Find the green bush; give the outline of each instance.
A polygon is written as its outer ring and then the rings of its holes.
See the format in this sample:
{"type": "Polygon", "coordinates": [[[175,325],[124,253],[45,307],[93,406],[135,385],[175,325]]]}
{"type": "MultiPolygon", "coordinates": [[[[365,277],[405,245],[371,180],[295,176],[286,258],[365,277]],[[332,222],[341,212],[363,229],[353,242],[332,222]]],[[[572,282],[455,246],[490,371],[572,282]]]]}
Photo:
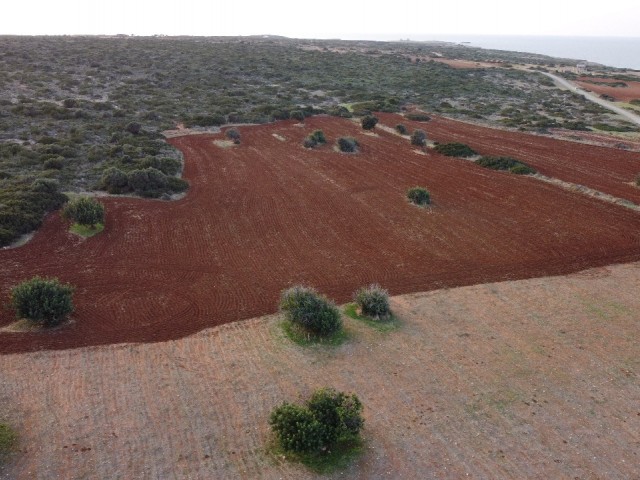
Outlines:
{"type": "Polygon", "coordinates": [[[423,122],[430,121],[431,117],[423,113],[413,112],[415,113],[410,113],[406,114],[406,118],[410,120],[423,122]]]}
{"type": "Polygon", "coordinates": [[[447,156],[462,157],[468,157],[476,155],[477,153],[467,145],[456,142],[452,142],[454,143],[441,144],[435,145],[435,150],[440,153],[447,156]]]}
{"type": "Polygon", "coordinates": [[[291,119],[292,119],[296,120],[300,122],[304,122],[305,118],[305,113],[301,110],[292,110],[289,115],[291,119]]]}
{"type": "Polygon", "coordinates": [[[323,144],[327,142],[324,134],[321,130],[316,130],[313,132],[304,139],[303,144],[305,148],[312,148],[319,144],[323,144]]]}
{"type": "Polygon", "coordinates": [[[114,167],[110,167],[103,172],[100,184],[100,188],[112,194],[120,194],[126,192],[128,189],[128,177],[126,173],[119,169],[114,167]]]}
{"type": "Polygon", "coordinates": [[[140,124],[136,122],[131,122],[126,125],[125,130],[130,133],[134,135],[138,135],[141,131],[141,127],[142,128],[140,124]]]}
{"type": "Polygon", "coordinates": [[[417,129],[412,133],[411,138],[411,144],[413,145],[420,146],[424,146],[426,143],[427,136],[426,134],[423,130],[417,129]]]}
{"type": "Polygon", "coordinates": [[[238,130],[234,128],[229,128],[225,133],[226,136],[236,144],[240,144],[240,134],[238,130]]]}
{"type": "Polygon", "coordinates": [[[323,336],[329,336],[339,331],[342,327],[342,322],[339,311],[333,302],[330,301],[312,288],[303,286],[295,286],[281,292],[280,308],[285,314],[287,319],[293,323],[316,335],[323,336]]]}
{"type": "Polygon", "coordinates": [[[348,137],[340,137],[337,142],[340,151],[347,153],[352,153],[357,151],[358,143],[354,138],[348,137]]]}
{"type": "Polygon", "coordinates": [[[401,124],[397,124],[395,128],[397,132],[403,135],[407,134],[408,131],[405,125],[401,124]]]}
{"type": "Polygon", "coordinates": [[[73,200],[66,205],[62,213],[64,217],[79,225],[88,226],[94,229],[96,224],[100,224],[104,223],[104,214],[105,212],[103,204],[99,202],[94,198],[90,197],[81,197],[73,200]]]}
{"type": "Polygon", "coordinates": [[[390,313],[389,297],[388,292],[379,285],[375,284],[371,284],[370,286],[361,288],[354,293],[354,300],[361,310],[363,314],[375,318],[387,317],[390,313]]]}
{"type": "Polygon", "coordinates": [[[42,323],[46,326],[54,326],[60,324],[74,309],[72,301],[73,287],[68,284],[61,284],[57,278],[46,279],[36,276],[13,287],[11,291],[11,304],[19,318],[25,318],[31,321],[42,323]]]}
{"type": "Polygon", "coordinates": [[[366,115],[362,118],[361,122],[362,128],[366,130],[370,130],[374,129],[378,122],[378,118],[374,116],[370,115],[366,115]]]}
{"type": "Polygon", "coordinates": [[[14,450],[17,442],[17,435],[13,429],[9,426],[0,422],[0,459],[14,450]]]}
{"type": "Polygon", "coordinates": [[[64,166],[64,157],[60,156],[56,156],[48,159],[43,163],[43,167],[46,169],[50,169],[61,170],[64,166]]]}
{"type": "Polygon", "coordinates": [[[182,166],[181,162],[176,159],[172,158],[154,157],[147,157],[142,160],[139,164],[141,168],[147,168],[151,167],[161,171],[163,173],[168,176],[175,175],[179,172],[182,166]]]}
{"type": "Polygon", "coordinates": [[[127,175],[129,189],[142,196],[153,197],[157,197],[161,195],[167,187],[168,183],[167,177],[159,170],[152,167],[133,170],[127,175]]]}
{"type": "Polygon", "coordinates": [[[484,156],[474,162],[483,167],[495,170],[500,170],[509,171],[515,174],[532,174],[536,173],[536,170],[522,162],[509,157],[502,157],[484,156]]]}
{"type": "Polygon", "coordinates": [[[337,442],[349,440],[357,437],[364,424],[362,416],[362,404],[355,394],[348,395],[330,388],[324,388],[315,391],[304,406],[284,403],[273,410],[270,417],[270,424],[277,439],[283,449],[296,453],[313,453],[318,454],[327,453],[337,442]]]}
{"type": "Polygon", "coordinates": [[[429,191],[422,187],[412,187],[407,192],[407,198],[413,203],[417,205],[427,205],[431,203],[431,200],[429,191]]]}

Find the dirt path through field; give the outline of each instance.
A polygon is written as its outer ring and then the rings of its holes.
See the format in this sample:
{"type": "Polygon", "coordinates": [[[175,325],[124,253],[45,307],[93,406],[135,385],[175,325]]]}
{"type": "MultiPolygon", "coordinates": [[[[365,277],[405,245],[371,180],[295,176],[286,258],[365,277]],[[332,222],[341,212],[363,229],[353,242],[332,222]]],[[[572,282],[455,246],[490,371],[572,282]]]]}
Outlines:
{"type": "Polygon", "coordinates": [[[351,319],[346,322],[352,339],[338,348],[301,348],[284,339],[274,316],[223,325],[180,340],[151,344],[130,344],[2,356],[0,373],[2,420],[12,422],[21,434],[21,452],[0,474],[1,479],[223,479],[294,479],[317,478],[300,466],[278,461],[265,454],[268,414],[275,405],[326,385],[357,393],[364,402],[366,453],[349,469],[333,478],[390,479],[529,478],[634,479],[640,469],[640,345],[638,337],[640,302],[640,263],[594,269],[565,277],[542,278],[435,291],[393,298],[392,305],[402,324],[398,330],[382,333],[351,319]]]}

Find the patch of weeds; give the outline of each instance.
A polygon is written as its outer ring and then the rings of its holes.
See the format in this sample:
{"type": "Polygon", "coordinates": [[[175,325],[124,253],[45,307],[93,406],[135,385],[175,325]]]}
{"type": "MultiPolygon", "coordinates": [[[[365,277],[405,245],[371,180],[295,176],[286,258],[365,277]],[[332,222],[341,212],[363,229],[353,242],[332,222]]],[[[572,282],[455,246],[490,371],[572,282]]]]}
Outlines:
{"type": "Polygon", "coordinates": [[[281,323],[282,329],[286,337],[296,344],[305,347],[315,345],[320,345],[336,347],[341,345],[350,339],[350,334],[343,328],[329,335],[320,335],[314,334],[301,326],[291,321],[292,320],[283,319],[281,323]]]}
{"type": "Polygon", "coordinates": [[[350,303],[345,306],[343,311],[345,315],[353,319],[364,323],[370,327],[382,332],[386,332],[398,329],[400,325],[400,320],[392,314],[386,319],[375,320],[370,317],[358,314],[356,303],[350,303]]]}
{"type": "Polygon", "coordinates": [[[5,456],[11,453],[15,449],[17,442],[17,435],[15,431],[9,426],[0,422],[0,461],[5,456]]]}
{"type": "Polygon", "coordinates": [[[75,223],[71,225],[69,230],[70,232],[86,238],[91,237],[100,233],[104,230],[104,224],[100,223],[95,225],[95,228],[90,228],[92,227],[75,223]]]}

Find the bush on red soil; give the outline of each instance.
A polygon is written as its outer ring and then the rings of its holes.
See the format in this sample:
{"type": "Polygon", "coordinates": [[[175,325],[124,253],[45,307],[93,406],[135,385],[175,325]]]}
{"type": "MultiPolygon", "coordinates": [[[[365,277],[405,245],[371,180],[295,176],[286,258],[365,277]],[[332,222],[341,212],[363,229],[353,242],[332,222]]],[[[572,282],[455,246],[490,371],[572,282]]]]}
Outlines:
{"type": "Polygon", "coordinates": [[[347,153],[352,153],[356,152],[358,147],[358,142],[354,138],[350,137],[340,137],[337,142],[340,151],[347,153]]]}
{"type": "Polygon", "coordinates": [[[312,288],[303,286],[294,286],[282,292],[281,296],[280,307],[290,321],[302,327],[306,330],[314,334],[321,336],[328,336],[334,334],[342,328],[342,321],[338,310],[335,304],[320,294],[312,288]]]}
{"type": "Polygon", "coordinates": [[[18,317],[41,323],[48,327],[55,326],[61,323],[74,309],[72,300],[73,288],[70,284],[63,284],[56,278],[47,279],[36,276],[17,285],[11,291],[11,303],[18,317]]]}
{"type": "Polygon", "coordinates": [[[426,133],[423,130],[417,129],[412,133],[411,138],[411,143],[412,145],[421,146],[425,146],[427,137],[426,133]]]}
{"type": "Polygon", "coordinates": [[[361,122],[362,128],[366,130],[370,130],[374,129],[378,122],[378,118],[374,116],[370,115],[367,115],[362,118],[361,122]]]}
{"type": "Polygon", "coordinates": [[[382,317],[387,317],[390,313],[389,296],[388,292],[379,285],[375,284],[372,284],[367,287],[363,287],[356,291],[354,295],[354,300],[361,310],[362,314],[378,319],[382,317]]]}
{"type": "Polygon", "coordinates": [[[456,142],[452,142],[454,143],[439,144],[434,147],[437,152],[447,156],[462,157],[469,157],[473,156],[477,154],[472,148],[467,145],[456,142]]]}

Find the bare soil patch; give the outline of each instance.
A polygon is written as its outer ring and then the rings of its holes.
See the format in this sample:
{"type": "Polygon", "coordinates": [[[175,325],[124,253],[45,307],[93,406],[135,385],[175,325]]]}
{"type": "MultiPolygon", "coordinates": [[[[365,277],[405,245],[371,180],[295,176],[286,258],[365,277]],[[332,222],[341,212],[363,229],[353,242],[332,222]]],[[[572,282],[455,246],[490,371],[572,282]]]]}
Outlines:
{"type": "Polygon", "coordinates": [[[379,479],[439,478],[635,478],[640,468],[640,392],[639,319],[640,263],[593,269],[568,276],[488,284],[395,297],[390,301],[400,327],[383,333],[360,321],[344,318],[353,340],[336,348],[300,348],[283,337],[276,317],[254,319],[216,327],[179,340],[153,344],[129,344],[2,356],[0,399],[20,437],[20,451],[0,473],[2,479],[35,478],[90,478],[301,479],[318,478],[300,466],[268,457],[264,448],[269,438],[268,417],[272,408],[285,400],[296,401],[323,385],[357,393],[364,403],[366,453],[348,469],[332,478],[379,479]]]}
{"type": "Polygon", "coordinates": [[[622,81],[611,78],[580,77],[575,83],[581,87],[601,95],[604,94],[612,97],[619,101],[627,102],[636,99],[640,99],[640,81],[622,81]],[[626,87],[621,86],[617,87],[602,84],[604,83],[626,83],[626,87]]]}
{"type": "MultiPolygon", "coordinates": [[[[588,267],[640,260],[640,214],[528,178],[486,170],[470,162],[444,157],[431,151],[416,156],[409,141],[380,129],[376,138],[364,135],[360,126],[348,120],[329,117],[312,117],[300,129],[291,121],[242,128],[242,145],[224,150],[213,145],[223,134],[177,137],[169,140],[185,154],[184,175],[192,185],[186,197],[173,203],[126,198],[104,198],[108,218],[103,233],[85,240],[66,231],[66,225],[57,214],[50,215],[28,245],[0,252],[0,298],[6,299],[11,286],[34,275],[53,276],[75,285],[76,323],[62,332],[0,334],[0,352],[6,353],[127,342],[161,341],[185,336],[211,326],[275,312],[280,290],[298,282],[312,285],[338,302],[348,301],[357,288],[377,281],[394,294],[577,271],[588,267]],[[355,137],[361,146],[359,155],[345,155],[329,149],[297,149],[304,137],[320,128],[330,144],[343,135],[355,137]],[[436,207],[427,213],[406,203],[406,189],[419,184],[429,189],[436,207]],[[281,143],[274,133],[290,140],[281,143]]],[[[442,119],[419,125],[433,138],[449,141],[458,136],[483,154],[512,154],[549,176],[584,178],[598,189],[631,200],[640,200],[640,190],[628,184],[637,174],[638,154],[571,143],[527,135],[515,135],[442,119]],[[617,185],[616,176],[627,182],[617,185]]],[[[0,309],[0,326],[12,323],[15,317],[4,301],[0,309]]],[[[405,120],[395,115],[389,125],[405,120]]]]}

